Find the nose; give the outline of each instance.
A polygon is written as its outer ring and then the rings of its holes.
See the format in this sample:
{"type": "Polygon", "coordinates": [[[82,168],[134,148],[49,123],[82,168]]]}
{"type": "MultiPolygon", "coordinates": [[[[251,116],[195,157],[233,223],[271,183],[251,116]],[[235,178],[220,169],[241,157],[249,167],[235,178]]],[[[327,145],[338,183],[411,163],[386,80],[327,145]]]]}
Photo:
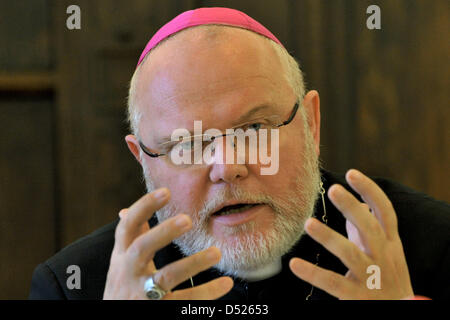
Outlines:
{"type": "Polygon", "coordinates": [[[222,181],[229,183],[235,183],[239,180],[241,180],[248,176],[248,169],[245,164],[237,163],[235,156],[235,148],[234,144],[231,140],[227,142],[231,147],[226,149],[227,139],[220,139],[220,141],[217,141],[214,149],[214,160],[211,166],[209,175],[212,182],[215,183],[222,181]],[[227,158],[226,152],[231,153],[227,158]],[[234,159],[231,161],[229,160],[234,159]]]}
{"type": "Polygon", "coordinates": [[[216,183],[222,181],[229,183],[235,183],[238,181],[243,179],[248,176],[248,171],[247,167],[243,164],[227,164],[213,164],[209,174],[211,182],[216,183]]]}

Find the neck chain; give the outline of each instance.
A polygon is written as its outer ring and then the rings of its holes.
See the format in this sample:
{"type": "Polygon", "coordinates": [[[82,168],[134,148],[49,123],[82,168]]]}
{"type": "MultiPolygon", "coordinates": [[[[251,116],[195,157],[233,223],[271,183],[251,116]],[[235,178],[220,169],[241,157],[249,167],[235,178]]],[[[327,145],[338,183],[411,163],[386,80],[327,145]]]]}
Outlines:
{"type": "MultiPolygon", "coordinates": [[[[323,183],[324,182],[320,181],[320,191],[323,207],[324,213],[322,217],[321,218],[323,222],[327,225],[328,218],[327,217],[325,204],[324,193],[325,195],[325,190],[323,187],[323,183]]],[[[310,293],[306,296],[305,300],[309,300],[313,292],[314,286],[311,286],[311,288],[310,293]]],[[[319,259],[320,253],[317,253],[316,257],[316,261],[315,265],[317,266],[319,262],[319,259]]]]}

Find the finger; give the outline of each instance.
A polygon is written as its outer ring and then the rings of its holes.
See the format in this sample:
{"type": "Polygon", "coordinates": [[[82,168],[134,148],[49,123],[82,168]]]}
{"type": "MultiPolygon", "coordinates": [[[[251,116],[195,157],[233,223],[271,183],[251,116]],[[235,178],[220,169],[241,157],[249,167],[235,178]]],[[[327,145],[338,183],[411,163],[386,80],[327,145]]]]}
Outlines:
{"type": "Polygon", "coordinates": [[[204,284],[196,286],[192,288],[174,291],[166,298],[177,300],[212,300],[217,299],[223,296],[229,292],[233,287],[234,281],[229,277],[221,277],[210,281],[204,284]]]}
{"type": "MultiPolygon", "coordinates": [[[[141,225],[136,233],[136,237],[144,233],[150,229],[148,224],[146,223],[142,224],[141,225]]],[[[126,215],[128,212],[128,208],[127,208],[120,210],[119,215],[120,219],[124,219],[126,215]]]]}
{"type": "Polygon", "coordinates": [[[372,213],[372,209],[365,203],[361,203],[361,206],[366,210],[372,213]]]}
{"type": "Polygon", "coordinates": [[[294,258],[290,260],[289,266],[293,273],[298,277],[314,286],[321,289],[338,298],[345,299],[351,296],[351,294],[355,295],[356,287],[354,283],[350,280],[341,275],[317,266],[300,258],[294,258]]]}
{"type": "Polygon", "coordinates": [[[189,278],[194,276],[200,272],[208,269],[219,262],[221,257],[220,249],[213,247],[208,249],[195,254],[172,263],[159,270],[154,276],[155,282],[165,290],[168,291],[189,278]]]}
{"type": "Polygon", "coordinates": [[[366,269],[370,262],[368,258],[357,246],[342,235],[327,226],[316,219],[310,217],[305,224],[305,230],[311,237],[322,245],[329,251],[341,260],[343,264],[355,274],[357,278],[361,279],[366,277],[366,269]]]}
{"type": "Polygon", "coordinates": [[[147,224],[149,219],[153,216],[154,212],[166,204],[170,196],[169,192],[167,188],[163,188],[155,191],[142,197],[137,201],[127,210],[126,214],[121,213],[124,216],[120,221],[116,228],[115,237],[115,247],[120,251],[125,251],[133,241],[140,233],[142,224],[147,224]]]}
{"type": "Polygon", "coordinates": [[[351,168],[346,175],[346,179],[353,190],[359,193],[364,200],[370,207],[381,224],[385,232],[387,238],[391,239],[398,234],[397,223],[397,218],[392,203],[380,187],[372,180],[357,170],[351,168]]]}
{"type": "Polygon", "coordinates": [[[331,201],[342,214],[358,229],[363,241],[363,245],[368,249],[371,254],[376,254],[379,247],[383,244],[382,240],[384,239],[384,232],[381,226],[375,217],[366,210],[361,204],[350,192],[346,190],[340,185],[335,184],[328,189],[328,196],[331,201]]]}
{"type": "Polygon", "coordinates": [[[184,214],[180,214],[168,219],[159,224],[137,238],[129,247],[127,251],[130,260],[129,261],[135,265],[137,272],[141,272],[144,267],[151,261],[158,250],[166,246],[191,228],[192,224],[190,217],[184,214]]]}

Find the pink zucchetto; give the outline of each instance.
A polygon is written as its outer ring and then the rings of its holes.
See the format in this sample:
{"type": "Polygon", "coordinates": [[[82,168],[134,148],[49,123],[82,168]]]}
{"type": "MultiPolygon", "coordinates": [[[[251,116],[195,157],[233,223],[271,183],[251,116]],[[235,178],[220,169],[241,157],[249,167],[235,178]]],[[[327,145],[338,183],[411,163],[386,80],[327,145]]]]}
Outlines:
{"type": "Polygon", "coordinates": [[[244,13],[234,9],[218,7],[213,7],[209,8],[201,8],[184,12],[177,16],[162,27],[157,31],[147,44],[140,56],[136,69],[148,53],[162,41],[168,37],[184,29],[195,26],[212,24],[233,26],[246,29],[262,35],[274,41],[282,46],[282,44],[271,32],[258,22],[244,13]]]}

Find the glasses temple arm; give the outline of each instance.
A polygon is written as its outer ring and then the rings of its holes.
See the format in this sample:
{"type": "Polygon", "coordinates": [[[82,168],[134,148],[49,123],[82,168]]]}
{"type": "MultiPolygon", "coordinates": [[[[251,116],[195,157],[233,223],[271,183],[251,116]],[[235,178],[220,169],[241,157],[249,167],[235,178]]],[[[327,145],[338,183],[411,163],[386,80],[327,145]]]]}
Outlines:
{"type": "Polygon", "coordinates": [[[280,125],[278,126],[280,127],[288,124],[292,121],[296,114],[299,107],[299,102],[297,102],[294,107],[289,118],[280,125]]]}
{"type": "Polygon", "coordinates": [[[148,150],[148,148],[140,141],[139,140],[139,145],[143,151],[143,152],[149,156],[155,158],[163,155],[165,154],[154,153],[148,150]]]}

